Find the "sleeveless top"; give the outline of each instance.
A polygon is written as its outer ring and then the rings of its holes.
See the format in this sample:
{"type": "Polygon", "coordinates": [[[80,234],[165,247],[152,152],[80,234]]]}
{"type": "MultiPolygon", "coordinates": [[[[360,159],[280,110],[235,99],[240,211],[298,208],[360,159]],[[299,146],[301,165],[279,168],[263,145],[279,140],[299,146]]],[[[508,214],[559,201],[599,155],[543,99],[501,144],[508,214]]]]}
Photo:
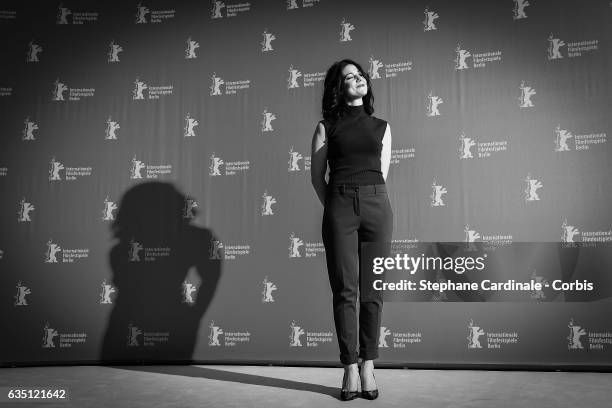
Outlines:
{"type": "Polygon", "coordinates": [[[327,158],[330,169],[329,184],[365,185],[385,183],[381,169],[381,160],[382,142],[386,128],[387,122],[381,119],[368,115],[365,111],[363,105],[351,106],[347,105],[343,115],[334,122],[326,120],[321,121],[325,128],[328,147],[327,158]]]}

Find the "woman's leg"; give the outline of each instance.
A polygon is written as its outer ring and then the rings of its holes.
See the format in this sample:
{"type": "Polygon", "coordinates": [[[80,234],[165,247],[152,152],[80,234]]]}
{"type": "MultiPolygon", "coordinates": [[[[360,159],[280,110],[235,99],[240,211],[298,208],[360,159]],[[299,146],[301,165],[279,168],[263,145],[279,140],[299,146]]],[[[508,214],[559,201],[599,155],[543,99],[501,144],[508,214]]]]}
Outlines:
{"type": "Polygon", "coordinates": [[[358,245],[358,238],[357,229],[360,221],[353,209],[353,199],[348,193],[328,192],[323,219],[323,239],[326,251],[326,258],[330,284],[333,296],[333,304],[334,320],[340,352],[340,361],[345,365],[351,365],[357,363],[357,340],[358,336],[356,303],[358,295],[359,280],[358,245]]]}
{"type": "MultiPolygon", "coordinates": [[[[378,358],[378,344],[383,302],[383,295],[381,291],[374,290],[371,285],[373,273],[370,265],[363,265],[364,269],[360,271],[360,300],[359,323],[359,355],[363,360],[361,372],[362,378],[362,390],[367,391],[376,389],[373,373],[373,360],[378,358]]],[[[361,247],[362,243],[378,243],[369,247],[369,253],[375,248],[376,256],[389,257],[390,243],[392,238],[393,222],[393,214],[385,188],[380,188],[376,193],[365,194],[360,197],[361,218],[361,224],[358,232],[360,249],[359,254],[367,247],[361,247]]]]}

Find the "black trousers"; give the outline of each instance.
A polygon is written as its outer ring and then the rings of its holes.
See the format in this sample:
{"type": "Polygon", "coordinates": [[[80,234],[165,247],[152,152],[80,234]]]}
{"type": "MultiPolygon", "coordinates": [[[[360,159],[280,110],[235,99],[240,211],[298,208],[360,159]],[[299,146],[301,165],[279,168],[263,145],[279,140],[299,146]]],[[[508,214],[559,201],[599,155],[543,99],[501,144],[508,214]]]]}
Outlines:
{"type": "Polygon", "coordinates": [[[356,363],[359,357],[365,360],[378,358],[378,342],[382,309],[382,292],[374,290],[371,286],[362,284],[360,269],[361,242],[390,242],[393,228],[393,214],[389,201],[385,184],[363,186],[329,185],[326,193],[323,219],[322,232],[330,284],[333,296],[333,307],[334,319],[340,352],[340,361],[344,364],[356,363]],[[359,317],[358,319],[356,303],[359,296],[359,317]],[[357,341],[359,337],[359,354],[357,354],[357,341]]]}

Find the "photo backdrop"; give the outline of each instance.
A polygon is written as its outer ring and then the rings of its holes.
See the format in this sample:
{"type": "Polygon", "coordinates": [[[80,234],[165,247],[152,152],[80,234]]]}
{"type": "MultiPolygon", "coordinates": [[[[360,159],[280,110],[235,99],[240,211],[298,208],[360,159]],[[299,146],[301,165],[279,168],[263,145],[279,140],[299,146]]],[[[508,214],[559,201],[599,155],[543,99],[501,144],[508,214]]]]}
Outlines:
{"type": "MultiPolygon", "coordinates": [[[[477,297],[431,291],[385,303],[380,342],[380,363],[403,365],[611,366],[612,360],[610,301],[612,254],[605,244],[612,240],[612,147],[610,141],[612,4],[608,0],[398,1],[332,0],[170,1],[68,1],[38,5],[3,1],[0,12],[0,234],[1,364],[119,361],[255,362],[337,364],[338,354],[321,233],[322,208],[310,183],[310,145],[320,112],[324,74],[332,62],[349,57],[359,62],[372,78],[376,116],[389,122],[393,138],[392,162],[387,181],[394,217],[393,247],[400,253],[422,242],[482,242],[493,254],[521,243],[530,243],[503,277],[519,280],[598,281],[592,294],[573,290],[524,293],[508,299],[503,291],[477,297]]],[[[454,278],[435,273],[431,280],[445,281],[454,278]]]]}

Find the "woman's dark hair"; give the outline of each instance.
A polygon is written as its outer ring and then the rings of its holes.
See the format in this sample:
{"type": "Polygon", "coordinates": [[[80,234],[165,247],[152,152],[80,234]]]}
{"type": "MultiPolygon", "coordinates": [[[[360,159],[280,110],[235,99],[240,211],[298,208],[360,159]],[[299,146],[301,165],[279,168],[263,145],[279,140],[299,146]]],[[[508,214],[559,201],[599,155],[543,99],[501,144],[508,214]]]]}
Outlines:
{"type": "Polygon", "coordinates": [[[322,114],[324,119],[334,122],[343,115],[347,105],[346,105],[344,93],[344,79],[342,75],[342,71],[345,66],[351,64],[355,66],[364,77],[366,81],[368,90],[366,95],[362,98],[365,112],[370,116],[374,111],[373,105],[374,101],[370,78],[367,72],[365,72],[359,64],[352,60],[348,59],[344,59],[334,63],[327,71],[324,83],[324,89],[322,101],[322,114]]]}

